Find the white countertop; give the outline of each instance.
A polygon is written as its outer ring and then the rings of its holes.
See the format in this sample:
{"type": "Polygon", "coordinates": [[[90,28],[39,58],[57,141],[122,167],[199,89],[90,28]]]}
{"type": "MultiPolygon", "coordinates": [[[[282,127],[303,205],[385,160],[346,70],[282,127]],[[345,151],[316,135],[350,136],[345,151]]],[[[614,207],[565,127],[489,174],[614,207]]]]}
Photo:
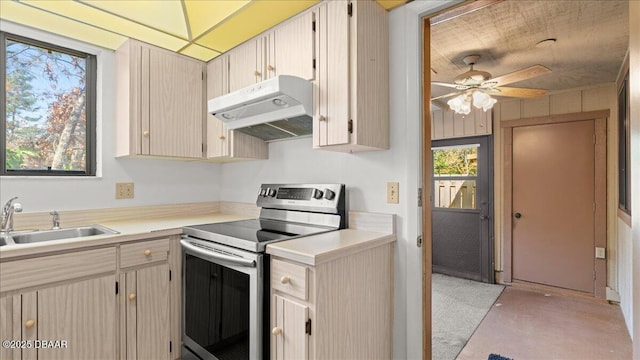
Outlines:
{"type": "MultiPolygon", "coordinates": [[[[233,221],[253,218],[246,215],[214,213],[209,215],[148,217],[124,221],[107,221],[98,223],[119,232],[119,234],[109,234],[41,242],[37,243],[9,245],[0,247],[0,262],[27,257],[39,256],[61,251],[78,250],[91,247],[112,245],[132,241],[182,234],[182,227],[190,225],[233,221]]],[[[267,245],[266,253],[313,266],[344,256],[396,241],[396,235],[392,232],[393,226],[388,226],[389,232],[373,231],[362,229],[346,229],[279,242],[267,245]]],[[[377,225],[384,224],[381,217],[392,219],[392,215],[372,215],[365,213],[350,213],[350,218],[354,217],[372,219],[372,223],[377,225]]],[[[374,230],[388,228],[375,226],[374,230]]],[[[361,224],[357,221],[352,221],[356,225],[361,224]]]]}
{"type": "Polygon", "coordinates": [[[0,247],[0,261],[6,261],[17,257],[34,256],[52,252],[113,244],[150,238],[182,234],[182,226],[240,220],[251,218],[243,215],[225,214],[216,213],[211,215],[158,217],[112,222],[100,222],[101,225],[119,232],[119,234],[109,234],[48,241],[26,244],[9,245],[0,247]]]}
{"type": "Polygon", "coordinates": [[[351,229],[345,229],[336,231],[279,242],[267,245],[266,252],[272,255],[314,266],[348,255],[396,241],[396,234],[388,233],[351,229]]]}

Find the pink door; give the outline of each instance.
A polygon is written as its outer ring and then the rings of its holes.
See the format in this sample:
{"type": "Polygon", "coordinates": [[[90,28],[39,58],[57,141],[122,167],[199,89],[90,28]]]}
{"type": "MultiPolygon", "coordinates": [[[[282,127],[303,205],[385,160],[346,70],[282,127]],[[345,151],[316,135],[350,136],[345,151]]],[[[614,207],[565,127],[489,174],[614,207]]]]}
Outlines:
{"type": "Polygon", "coordinates": [[[594,289],[595,238],[594,233],[595,165],[594,120],[518,127],[513,129],[513,230],[512,267],[514,279],[592,293],[594,289]]]}

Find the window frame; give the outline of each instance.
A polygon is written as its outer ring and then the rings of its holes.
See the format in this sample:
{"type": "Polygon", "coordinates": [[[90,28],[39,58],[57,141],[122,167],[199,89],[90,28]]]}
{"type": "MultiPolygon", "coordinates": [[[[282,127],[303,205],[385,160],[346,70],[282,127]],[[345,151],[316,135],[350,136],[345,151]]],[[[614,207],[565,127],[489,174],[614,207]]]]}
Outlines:
{"type": "Polygon", "coordinates": [[[617,91],[618,107],[618,209],[626,214],[631,215],[631,197],[630,155],[630,132],[629,73],[628,68],[617,91]]]}
{"type": "MultiPolygon", "coordinates": [[[[6,40],[12,40],[32,45],[78,57],[84,58],[86,62],[86,91],[85,115],[86,119],[85,161],[85,171],[26,169],[14,170],[6,168],[6,151],[0,151],[0,177],[9,176],[47,176],[64,177],[71,176],[96,177],[97,150],[97,101],[96,96],[97,90],[97,56],[86,52],[31,38],[0,30],[0,84],[6,84],[6,40]]],[[[1,148],[6,150],[6,91],[2,90],[0,94],[0,131],[3,135],[0,139],[1,148]]]]}

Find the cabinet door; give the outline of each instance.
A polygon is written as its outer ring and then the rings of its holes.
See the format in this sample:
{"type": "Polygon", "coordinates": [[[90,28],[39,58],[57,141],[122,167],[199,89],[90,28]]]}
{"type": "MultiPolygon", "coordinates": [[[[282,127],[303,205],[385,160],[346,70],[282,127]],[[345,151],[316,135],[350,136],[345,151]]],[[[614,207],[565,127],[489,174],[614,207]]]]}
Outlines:
{"type": "Polygon", "coordinates": [[[333,0],[327,2],[318,8],[317,28],[318,38],[318,88],[317,111],[314,120],[314,146],[318,147],[332,145],[347,144],[350,140],[348,123],[350,119],[350,60],[349,53],[350,39],[348,7],[349,0],[333,0]]]}
{"type": "Polygon", "coordinates": [[[126,356],[127,360],[138,359],[170,359],[170,329],[169,286],[169,264],[164,264],[126,273],[125,288],[126,336],[124,340],[127,343],[120,346],[126,346],[126,356]]]}
{"type": "Polygon", "coordinates": [[[308,317],[308,307],[289,300],[278,295],[274,295],[274,324],[272,330],[272,359],[282,360],[291,359],[308,359],[308,336],[305,330],[308,317]]]}
{"type": "Polygon", "coordinates": [[[41,340],[58,341],[67,341],[67,348],[40,348],[37,355],[38,359],[110,359],[116,357],[116,328],[115,324],[116,312],[115,275],[103,277],[45,289],[37,292],[37,318],[35,326],[37,330],[37,338],[41,340]]]}
{"type": "Polygon", "coordinates": [[[288,22],[274,30],[269,39],[269,55],[266,68],[268,77],[272,77],[275,75],[294,75],[309,80],[315,79],[314,56],[315,50],[314,21],[314,16],[313,12],[308,12],[288,22]]]}
{"type": "MultiPolygon", "coordinates": [[[[203,66],[201,62],[193,60],[155,48],[142,48],[143,63],[148,60],[148,101],[142,100],[143,108],[148,102],[148,130],[144,129],[146,123],[144,109],[142,118],[143,136],[148,135],[148,155],[201,158],[203,137],[202,130],[203,114],[203,66]]],[[[145,142],[143,138],[143,155],[145,152],[145,142]]],[[[143,86],[144,84],[144,69],[143,71],[143,86]]]]}
{"type": "MultiPolygon", "coordinates": [[[[223,95],[228,93],[228,55],[221,55],[207,63],[207,100],[223,95]]],[[[207,158],[212,158],[229,156],[229,135],[222,121],[207,112],[207,158]]]]}
{"type": "Polygon", "coordinates": [[[252,39],[228,52],[229,62],[229,93],[245,87],[256,83],[262,80],[263,76],[264,42],[264,37],[260,37],[252,39]]]}
{"type": "MultiPolygon", "coordinates": [[[[22,336],[21,309],[21,296],[19,295],[0,297],[0,340],[21,340],[22,336]]],[[[4,346],[0,346],[0,359],[21,359],[20,349],[12,349],[4,346]]]]}

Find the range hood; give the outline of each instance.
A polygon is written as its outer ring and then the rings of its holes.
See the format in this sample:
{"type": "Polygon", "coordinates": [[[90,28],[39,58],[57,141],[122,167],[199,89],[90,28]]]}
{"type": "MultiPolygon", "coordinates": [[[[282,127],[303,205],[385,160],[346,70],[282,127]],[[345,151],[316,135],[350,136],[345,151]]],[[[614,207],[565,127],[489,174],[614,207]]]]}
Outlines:
{"type": "Polygon", "coordinates": [[[299,77],[284,75],[275,77],[219,97],[208,100],[208,112],[222,121],[226,124],[227,129],[238,131],[268,141],[279,140],[312,134],[312,116],[313,110],[312,83],[299,77]]]}

